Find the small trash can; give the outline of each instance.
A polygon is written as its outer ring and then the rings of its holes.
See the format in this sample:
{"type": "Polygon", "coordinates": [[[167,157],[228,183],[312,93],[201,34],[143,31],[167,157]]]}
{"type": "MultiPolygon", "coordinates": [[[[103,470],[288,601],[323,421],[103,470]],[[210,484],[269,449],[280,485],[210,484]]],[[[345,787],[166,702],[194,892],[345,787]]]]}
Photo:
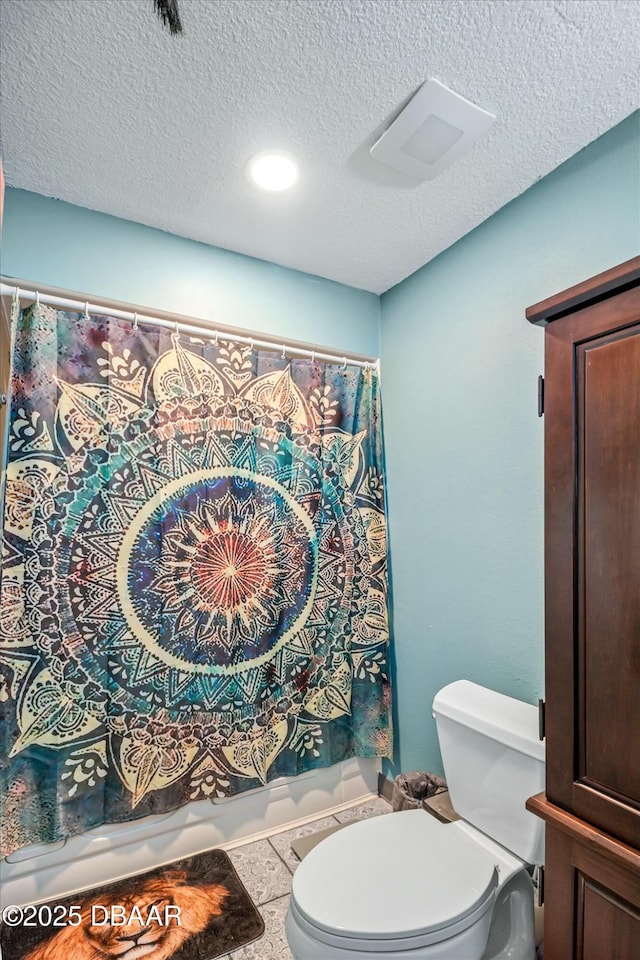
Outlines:
{"type": "Polygon", "coordinates": [[[432,773],[421,771],[399,774],[394,781],[392,800],[392,807],[394,812],[404,810],[424,808],[424,801],[430,798],[447,791],[446,782],[440,777],[432,773]]]}

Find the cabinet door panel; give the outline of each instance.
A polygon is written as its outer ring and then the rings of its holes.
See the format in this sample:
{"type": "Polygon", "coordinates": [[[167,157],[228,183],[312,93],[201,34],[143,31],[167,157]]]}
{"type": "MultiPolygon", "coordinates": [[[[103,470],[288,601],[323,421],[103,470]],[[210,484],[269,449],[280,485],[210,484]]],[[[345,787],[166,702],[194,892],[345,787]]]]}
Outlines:
{"type": "Polygon", "coordinates": [[[598,338],[578,347],[578,388],[578,624],[579,658],[578,709],[582,722],[578,724],[579,776],[595,789],[606,789],[623,801],[640,806],[640,750],[633,751],[640,729],[640,326],[636,325],[614,336],[598,338]]]}
{"type": "Polygon", "coordinates": [[[582,960],[603,960],[606,956],[617,960],[637,960],[640,955],[640,914],[629,904],[594,883],[588,878],[580,877],[580,887],[578,907],[578,929],[581,933],[577,940],[583,949],[577,951],[582,960]]]}

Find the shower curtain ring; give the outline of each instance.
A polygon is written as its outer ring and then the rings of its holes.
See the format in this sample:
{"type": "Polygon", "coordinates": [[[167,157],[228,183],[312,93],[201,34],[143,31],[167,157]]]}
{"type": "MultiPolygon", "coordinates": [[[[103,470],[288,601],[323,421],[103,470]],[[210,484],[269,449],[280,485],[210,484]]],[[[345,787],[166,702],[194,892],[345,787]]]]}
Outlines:
{"type": "Polygon", "coordinates": [[[343,361],[342,370],[346,370],[347,364],[347,358],[345,357],[343,357],[343,361]]]}
{"type": "Polygon", "coordinates": [[[138,330],[138,316],[137,312],[134,312],[133,323],[133,330],[138,330]]]}
{"type": "Polygon", "coordinates": [[[84,315],[86,321],[90,319],[88,301],[85,301],[85,311],[84,315]]]}
{"type": "Polygon", "coordinates": [[[174,335],[176,339],[179,339],[180,337],[178,321],[175,321],[174,335]]]}
{"type": "Polygon", "coordinates": [[[249,344],[251,353],[252,352],[254,351],[254,340],[251,338],[249,338],[249,344]]]}
{"type": "Polygon", "coordinates": [[[311,352],[311,357],[312,363],[315,363],[315,352],[313,349],[311,352]]]}
{"type": "Polygon", "coordinates": [[[281,357],[283,360],[286,359],[286,348],[284,344],[282,346],[282,350],[281,357]]]}
{"type": "Polygon", "coordinates": [[[218,346],[218,335],[219,335],[217,330],[215,330],[214,333],[213,342],[216,347],[218,346]]]}

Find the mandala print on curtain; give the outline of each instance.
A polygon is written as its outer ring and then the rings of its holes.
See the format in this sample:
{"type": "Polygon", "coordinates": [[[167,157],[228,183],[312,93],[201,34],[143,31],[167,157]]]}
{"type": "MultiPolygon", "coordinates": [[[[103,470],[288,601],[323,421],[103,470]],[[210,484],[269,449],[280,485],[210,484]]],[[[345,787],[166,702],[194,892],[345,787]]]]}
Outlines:
{"type": "Polygon", "coordinates": [[[1,587],[3,856],[29,842],[49,842],[97,826],[170,810],[191,800],[221,797],[353,756],[388,756],[391,751],[385,522],[379,388],[375,371],[284,358],[229,342],[192,339],[110,318],[58,312],[43,306],[22,312],[15,331],[1,587]]]}

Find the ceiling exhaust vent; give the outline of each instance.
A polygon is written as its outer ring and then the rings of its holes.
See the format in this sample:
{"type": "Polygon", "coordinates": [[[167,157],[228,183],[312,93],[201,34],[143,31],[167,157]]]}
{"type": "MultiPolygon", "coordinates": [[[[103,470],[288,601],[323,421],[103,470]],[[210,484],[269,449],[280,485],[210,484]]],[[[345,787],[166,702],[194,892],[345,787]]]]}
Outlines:
{"type": "Polygon", "coordinates": [[[379,162],[420,180],[431,179],[436,176],[486,132],[496,119],[494,115],[476,106],[434,79],[429,79],[422,86],[399,115],[371,148],[370,153],[379,162]]]}

